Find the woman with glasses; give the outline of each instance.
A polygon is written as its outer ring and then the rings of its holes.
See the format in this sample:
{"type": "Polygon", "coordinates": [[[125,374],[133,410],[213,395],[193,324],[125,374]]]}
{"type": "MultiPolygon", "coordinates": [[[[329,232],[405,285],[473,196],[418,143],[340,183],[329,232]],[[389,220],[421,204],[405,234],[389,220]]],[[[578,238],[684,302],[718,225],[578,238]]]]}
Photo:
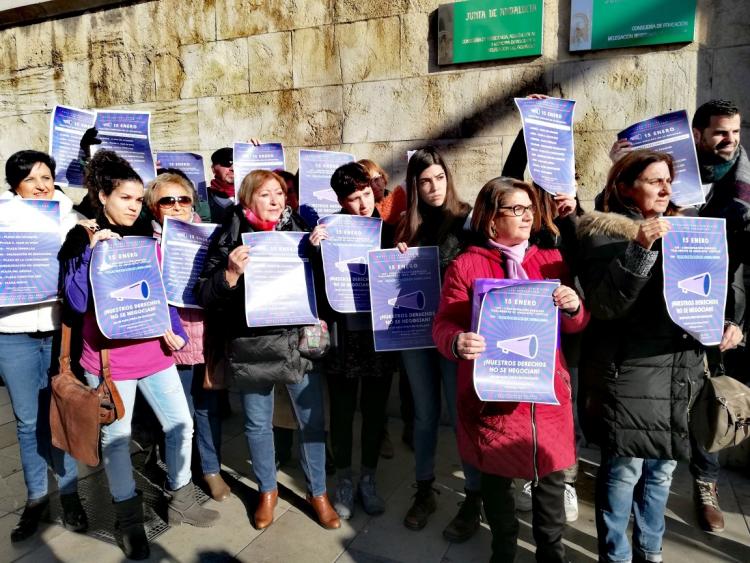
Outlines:
{"type": "MultiPolygon", "coordinates": [[[[218,392],[203,388],[205,370],[204,347],[204,315],[201,309],[183,307],[177,309],[183,326],[188,336],[188,343],[181,349],[173,352],[174,357],[190,410],[194,417],[195,435],[204,482],[214,500],[222,501],[229,497],[230,490],[220,474],[221,466],[219,455],[221,443],[221,418],[218,411],[218,392]]],[[[189,180],[176,173],[162,173],[147,185],[145,196],[145,203],[154,219],[152,223],[155,238],[160,241],[165,217],[191,223],[201,223],[194,206],[197,199],[197,193],[189,180]]]]}
{"type": "MultiPolygon", "coordinates": [[[[434,147],[425,147],[412,154],[407,169],[407,210],[397,229],[395,238],[401,251],[405,253],[409,246],[435,246],[439,248],[441,276],[458,254],[467,234],[466,229],[470,206],[459,199],[447,164],[434,147]]],[[[441,387],[445,396],[452,425],[456,424],[456,361],[444,358],[435,349],[402,351],[402,357],[414,399],[415,422],[414,427],[414,442],[417,490],[413,502],[404,519],[404,526],[418,531],[426,525],[429,517],[436,509],[436,499],[432,485],[435,478],[435,458],[442,400],[441,387]]],[[[466,497],[458,513],[443,531],[444,537],[450,541],[461,542],[470,538],[479,527],[481,511],[479,472],[471,464],[463,463],[466,497]]]]}
{"type": "Polygon", "coordinates": [[[473,361],[480,357],[486,346],[484,338],[470,330],[474,279],[485,278],[528,280],[559,279],[563,283],[553,293],[554,304],[560,309],[560,325],[562,332],[578,332],[586,326],[588,316],[578,295],[570,286],[572,281],[565,263],[558,249],[543,249],[530,243],[529,239],[537,228],[538,203],[535,189],[527,183],[501,176],[490,181],[481,189],[475,204],[470,227],[477,240],[449,266],[445,278],[440,306],[433,325],[433,335],[439,351],[445,357],[458,362],[457,409],[458,413],[457,436],[461,457],[481,471],[481,496],[492,535],[492,562],[514,561],[519,525],[515,515],[515,501],[512,487],[514,478],[532,480],[532,530],[537,548],[536,561],[566,562],[562,536],[565,523],[563,470],[574,463],[575,455],[569,374],[561,350],[557,350],[554,374],[554,389],[559,405],[536,404],[525,402],[483,402],[478,399],[473,384],[473,361]]]}
{"type": "Polygon", "coordinates": [[[79,225],[70,231],[60,252],[65,304],[83,317],[83,344],[80,362],[87,382],[94,389],[102,382],[101,349],[109,349],[111,377],[123,400],[125,411],[123,418],[102,428],[102,450],[104,465],[116,515],[115,533],[118,544],[129,559],[147,559],[150,551],[145,531],[142,495],[136,488],[130,454],[131,423],[136,392],[140,390],[160,422],[166,436],[166,449],[168,512],[169,523],[175,525],[182,523],[208,528],[218,520],[220,514],[197,504],[191,478],[191,467],[193,424],[172,353],[186,346],[187,338],[175,309],[170,307],[171,327],[162,337],[134,340],[110,340],[103,336],[96,322],[89,272],[93,249],[98,243],[127,236],[151,236],[151,225],[139,218],[144,198],[144,187],[141,179],[128,162],[111,151],[101,150],[86,165],[84,182],[96,216],[87,229],[79,225]]]}

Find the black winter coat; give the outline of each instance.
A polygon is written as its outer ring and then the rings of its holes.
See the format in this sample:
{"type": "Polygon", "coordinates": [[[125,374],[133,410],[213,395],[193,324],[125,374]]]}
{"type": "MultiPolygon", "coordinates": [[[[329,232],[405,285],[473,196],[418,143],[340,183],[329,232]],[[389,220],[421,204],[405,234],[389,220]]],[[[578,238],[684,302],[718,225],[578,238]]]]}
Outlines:
{"type": "Polygon", "coordinates": [[[583,428],[589,439],[599,443],[613,456],[683,460],[689,459],[690,449],[688,430],[689,411],[704,382],[704,350],[698,342],[678,327],[669,317],[663,295],[663,280],[659,240],[653,247],[660,254],[646,275],[639,275],[626,251],[637,235],[638,225],[634,219],[615,213],[592,213],[582,216],[579,222],[581,256],[579,274],[592,318],[585,332],[580,368],[584,406],[583,428]]]}
{"type": "MultiPolygon", "coordinates": [[[[257,389],[257,385],[267,385],[280,379],[286,380],[299,379],[312,368],[312,362],[300,356],[298,327],[274,327],[250,328],[246,325],[244,302],[244,292],[245,276],[241,276],[236,286],[230,289],[225,277],[229,253],[241,244],[241,233],[255,232],[238,204],[231,209],[218,234],[209,246],[206,262],[195,289],[198,302],[205,308],[207,330],[215,334],[222,334],[227,342],[226,354],[230,365],[233,389],[247,391],[257,389]]],[[[283,231],[308,231],[307,226],[298,215],[288,208],[276,229],[283,231]]]]}

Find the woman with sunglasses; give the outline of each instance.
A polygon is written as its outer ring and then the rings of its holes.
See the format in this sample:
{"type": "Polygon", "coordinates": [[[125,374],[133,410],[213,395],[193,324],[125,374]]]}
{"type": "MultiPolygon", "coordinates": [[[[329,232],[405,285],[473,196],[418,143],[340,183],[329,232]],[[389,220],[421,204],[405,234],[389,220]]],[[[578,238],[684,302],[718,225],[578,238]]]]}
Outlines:
{"type": "Polygon", "coordinates": [[[532,530],[537,549],[536,561],[566,562],[562,536],[565,523],[564,498],[564,469],[572,465],[575,459],[573,423],[569,374],[561,350],[557,349],[554,373],[554,389],[559,405],[538,404],[525,402],[481,402],[475,393],[472,376],[473,362],[487,349],[484,337],[471,331],[473,282],[479,278],[534,280],[559,279],[563,283],[553,293],[554,304],[561,310],[560,327],[562,332],[579,332],[585,327],[589,317],[573,288],[570,273],[558,249],[542,249],[530,243],[539,209],[535,189],[528,184],[511,178],[499,177],[488,182],[478,194],[471,222],[476,241],[450,265],[446,273],[439,309],[433,325],[433,337],[440,353],[447,358],[458,360],[457,431],[459,450],[462,458],[481,470],[481,494],[487,520],[492,533],[492,562],[514,561],[519,525],[515,515],[513,478],[532,480],[532,530]]]}
{"type": "Polygon", "coordinates": [[[110,340],[104,337],[97,325],[89,277],[89,270],[93,249],[99,242],[130,236],[150,236],[153,232],[148,222],[139,219],[144,197],[143,181],[129,164],[112,151],[98,151],[86,166],[84,182],[96,216],[87,229],[78,225],[70,231],[60,253],[65,303],[76,313],[83,315],[83,347],[80,361],[88,384],[95,389],[102,381],[100,350],[109,348],[111,376],[125,406],[124,417],[102,428],[102,447],[103,461],[116,514],[115,533],[118,544],[129,559],[145,559],[149,557],[149,547],[144,527],[143,499],[134,482],[130,451],[131,423],[136,390],[140,390],[158,418],[166,435],[168,517],[170,525],[183,523],[201,527],[211,527],[219,518],[218,512],[201,507],[196,501],[191,476],[191,461],[193,424],[172,353],[186,345],[187,338],[175,309],[170,307],[172,327],[163,337],[134,340],[110,340]]]}
{"type": "MultiPolygon", "coordinates": [[[[395,238],[401,251],[405,253],[408,246],[438,246],[442,275],[458,254],[466,234],[464,230],[471,207],[459,199],[448,165],[434,147],[425,147],[412,154],[407,169],[407,210],[397,229],[395,238]]],[[[413,394],[415,415],[414,436],[417,490],[414,501],[404,519],[404,526],[418,531],[426,525],[430,514],[436,510],[436,500],[432,485],[435,478],[435,461],[441,406],[441,386],[445,396],[454,430],[456,421],[456,362],[443,357],[434,349],[402,351],[402,358],[413,394]]],[[[471,464],[463,463],[466,497],[458,513],[443,531],[444,537],[450,541],[461,542],[468,540],[479,528],[481,509],[479,473],[471,464]]]]}
{"type": "MultiPolygon", "coordinates": [[[[195,425],[195,442],[198,448],[203,480],[214,500],[222,501],[229,497],[230,489],[220,474],[221,466],[219,455],[221,443],[221,419],[218,409],[218,392],[203,387],[205,369],[204,346],[204,315],[201,309],[182,307],[177,309],[183,326],[189,338],[185,348],[172,352],[195,425]]],[[[200,223],[201,219],[195,211],[197,193],[189,180],[176,173],[161,173],[146,188],[145,203],[153,218],[152,222],[154,237],[160,241],[165,217],[191,223],[200,223]]]]}

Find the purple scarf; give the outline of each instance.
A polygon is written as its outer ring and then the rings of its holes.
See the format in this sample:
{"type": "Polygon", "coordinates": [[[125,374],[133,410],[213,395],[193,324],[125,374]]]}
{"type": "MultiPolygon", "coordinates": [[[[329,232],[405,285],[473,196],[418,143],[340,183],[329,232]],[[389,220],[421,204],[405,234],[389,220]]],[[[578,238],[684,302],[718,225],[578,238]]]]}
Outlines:
{"type": "Polygon", "coordinates": [[[520,244],[513,246],[506,246],[489,239],[490,246],[499,250],[505,259],[503,264],[506,275],[508,279],[520,279],[525,280],[530,279],[522,265],[522,262],[529,245],[528,240],[520,244]]]}

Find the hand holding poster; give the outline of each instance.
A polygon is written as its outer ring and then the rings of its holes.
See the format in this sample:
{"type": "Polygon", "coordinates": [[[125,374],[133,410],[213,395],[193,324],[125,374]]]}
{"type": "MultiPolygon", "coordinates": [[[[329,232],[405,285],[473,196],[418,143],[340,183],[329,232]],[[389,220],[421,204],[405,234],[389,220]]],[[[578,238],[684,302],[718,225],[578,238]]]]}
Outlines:
{"type": "Polygon", "coordinates": [[[685,109],[659,116],[637,123],[618,133],[618,139],[627,139],[637,149],[649,149],[670,154],[674,159],[675,178],[672,184],[672,201],[677,205],[683,207],[705,203],[705,198],[702,190],[700,174],[695,146],[692,134],[692,129],[685,109]]]}
{"type": "Polygon", "coordinates": [[[249,247],[250,258],[244,271],[245,283],[245,314],[248,327],[318,324],[314,283],[311,265],[307,257],[308,235],[303,232],[270,232],[242,233],[243,244],[249,247]]]}
{"type": "Polygon", "coordinates": [[[235,194],[239,193],[241,184],[247,174],[254,170],[268,170],[285,169],[285,159],[283,147],[281,143],[265,143],[257,146],[250,143],[234,142],[233,153],[234,158],[233,163],[234,174],[235,194]]]}
{"type": "Polygon", "coordinates": [[[317,223],[318,219],[339,211],[341,207],[335,192],[330,186],[330,179],[334,171],[343,164],[354,161],[354,156],[347,153],[300,149],[299,154],[299,192],[300,214],[310,226],[317,223]]]}
{"type": "Polygon", "coordinates": [[[83,169],[81,161],[84,155],[80,147],[80,143],[85,131],[94,126],[96,119],[96,112],[83,110],[65,106],[57,105],[53,110],[50,122],[49,145],[49,154],[54,158],[57,165],[55,177],[55,183],[65,186],[83,186],[83,169]]]}
{"type": "Polygon", "coordinates": [[[155,168],[150,143],[150,112],[139,112],[116,110],[97,111],[96,126],[101,144],[92,146],[92,151],[105,150],[112,150],[127,161],[140,176],[145,184],[155,178],[155,168]]]}
{"type": "Polygon", "coordinates": [[[664,296],[671,320],[704,345],[719,345],[723,335],[728,278],[728,257],[724,219],[688,217],[667,217],[672,228],[663,238],[662,245],[664,284],[664,296]]]}
{"type": "Polygon", "coordinates": [[[489,289],[482,300],[477,332],[486,339],[486,350],[474,362],[473,369],[474,387],[479,398],[484,401],[502,401],[559,404],[554,391],[555,362],[558,337],[558,309],[554,306],[552,294],[559,285],[558,281],[525,281],[513,285],[489,289]]]}
{"type": "Polygon", "coordinates": [[[177,307],[200,308],[194,295],[194,288],[205,262],[208,247],[211,238],[216,232],[219,226],[211,223],[189,223],[175,219],[165,217],[163,226],[162,239],[162,274],[168,303],[177,307]]]}
{"type": "Polygon", "coordinates": [[[329,238],[321,242],[321,246],[327,299],[331,307],[336,311],[342,313],[370,312],[369,284],[367,256],[370,250],[376,250],[380,248],[382,221],[377,218],[336,214],[322,218],[317,222],[327,228],[329,238]]]}
{"type": "Polygon", "coordinates": [[[141,339],[162,336],[171,326],[168,307],[157,256],[157,241],[149,237],[126,237],[122,239],[112,239],[98,243],[93,249],[89,273],[93,294],[97,324],[103,335],[109,339],[141,339]]]}
{"type": "Polygon", "coordinates": [[[432,337],[432,325],[439,303],[441,291],[438,247],[410,247],[405,254],[396,249],[376,250],[368,252],[369,284],[375,351],[404,350],[435,347],[432,337]]]}
{"type": "Polygon", "coordinates": [[[562,193],[572,195],[576,192],[574,144],[572,124],[575,101],[555,98],[536,99],[524,98],[514,98],[521,115],[529,169],[533,181],[546,191],[552,194],[562,193]]]}
{"type": "Polygon", "coordinates": [[[195,187],[200,201],[208,201],[207,187],[203,159],[202,155],[186,152],[156,152],[156,158],[161,168],[173,168],[181,171],[188,177],[195,187]]]}
{"type": "Polygon", "coordinates": [[[0,307],[33,304],[57,300],[58,288],[59,262],[56,258],[61,246],[60,233],[60,217],[59,202],[47,200],[34,200],[15,198],[0,200],[0,307]]]}

